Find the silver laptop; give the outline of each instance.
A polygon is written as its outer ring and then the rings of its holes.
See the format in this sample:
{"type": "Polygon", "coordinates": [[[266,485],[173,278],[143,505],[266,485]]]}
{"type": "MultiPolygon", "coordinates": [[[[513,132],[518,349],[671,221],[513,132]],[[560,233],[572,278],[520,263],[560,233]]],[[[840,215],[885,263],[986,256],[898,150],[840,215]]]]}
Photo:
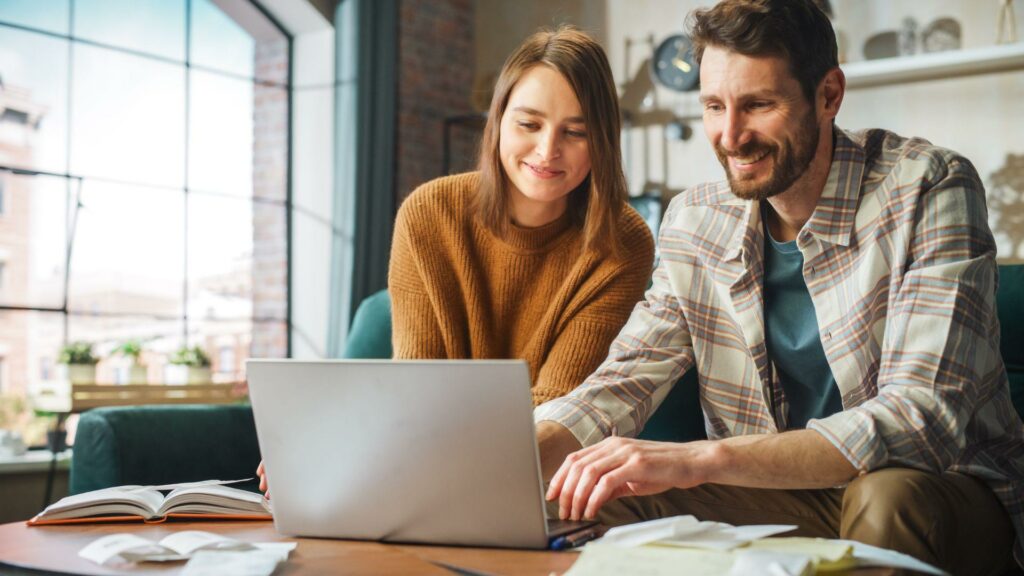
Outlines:
{"type": "Polygon", "coordinates": [[[549,530],[545,514],[527,366],[523,361],[334,361],[248,360],[247,367],[250,394],[261,452],[265,463],[277,531],[285,535],[516,548],[546,548],[552,538],[579,528],[579,523],[557,523],[549,530]]]}

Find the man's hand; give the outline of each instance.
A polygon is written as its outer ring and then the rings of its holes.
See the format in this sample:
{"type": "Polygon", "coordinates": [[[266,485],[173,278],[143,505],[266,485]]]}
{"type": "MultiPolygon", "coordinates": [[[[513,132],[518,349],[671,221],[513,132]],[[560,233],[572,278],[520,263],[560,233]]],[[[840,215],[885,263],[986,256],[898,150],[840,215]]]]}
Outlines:
{"type": "Polygon", "coordinates": [[[624,496],[638,496],[656,494],[672,488],[690,488],[704,483],[706,479],[703,463],[709,459],[714,448],[713,442],[674,443],[645,441],[619,437],[613,437],[568,455],[552,479],[546,496],[548,500],[559,499],[559,518],[568,519],[594,518],[601,506],[610,500],[624,496]]]}
{"type": "MultiPolygon", "coordinates": [[[[559,516],[563,519],[593,518],[604,504],[613,498],[656,494],[672,488],[688,489],[705,483],[773,489],[812,489],[833,487],[848,482],[859,472],[831,443],[818,433],[810,430],[796,430],[777,434],[740,436],[722,440],[681,443],[643,441],[619,437],[608,438],[590,447],[568,454],[552,478],[546,499],[559,499],[559,516]]],[[[563,431],[553,436],[574,438],[565,427],[550,423],[563,431]]],[[[551,451],[549,459],[558,454],[551,451]]]]}
{"type": "Polygon", "coordinates": [[[268,484],[265,471],[264,462],[261,460],[256,471],[259,478],[259,490],[264,492],[265,498],[270,499],[269,487],[268,484]]]}

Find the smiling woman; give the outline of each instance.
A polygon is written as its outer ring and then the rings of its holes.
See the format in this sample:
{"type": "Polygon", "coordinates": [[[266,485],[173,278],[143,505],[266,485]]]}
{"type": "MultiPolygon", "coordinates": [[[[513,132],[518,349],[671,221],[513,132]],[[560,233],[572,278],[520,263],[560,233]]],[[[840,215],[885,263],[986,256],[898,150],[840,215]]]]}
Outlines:
{"type": "Polygon", "coordinates": [[[591,37],[569,26],[532,35],[508,58],[498,79],[481,145],[480,171],[438,179],[421,186],[402,205],[396,221],[388,285],[393,303],[393,344],[396,358],[518,358],[528,362],[535,405],[569,392],[596,368],[648,283],[653,259],[653,240],[642,218],[628,205],[619,144],[620,120],[615,89],[605,53],[591,37]]]}

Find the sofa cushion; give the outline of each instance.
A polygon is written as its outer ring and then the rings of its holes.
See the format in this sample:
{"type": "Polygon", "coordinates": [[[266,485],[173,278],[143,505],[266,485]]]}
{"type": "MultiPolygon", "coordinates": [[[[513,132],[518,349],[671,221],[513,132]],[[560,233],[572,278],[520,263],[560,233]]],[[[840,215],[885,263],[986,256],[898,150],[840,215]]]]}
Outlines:
{"type": "Polygon", "coordinates": [[[1011,396],[1017,412],[1024,418],[1024,263],[1015,265],[1003,265],[999,267],[999,286],[997,294],[997,310],[1000,323],[1001,339],[1000,343],[1001,353],[1009,376],[1011,396]]]}
{"type": "Polygon", "coordinates": [[[387,290],[381,290],[367,297],[361,302],[354,315],[343,354],[344,359],[388,359],[392,357],[391,303],[387,290]]]}
{"type": "MultiPolygon", "coordinates": [[[[216,479],[231,480],[253,477],[260,458],[259,450],[251,408],[247,405],[157,405],[97,408],[82,414],[77,428],[71,467],[69,492],[73,494],[119,485],[148,485],[216,479]]],[[[237,486],[255,490],[255,480],[237,486]]]]}

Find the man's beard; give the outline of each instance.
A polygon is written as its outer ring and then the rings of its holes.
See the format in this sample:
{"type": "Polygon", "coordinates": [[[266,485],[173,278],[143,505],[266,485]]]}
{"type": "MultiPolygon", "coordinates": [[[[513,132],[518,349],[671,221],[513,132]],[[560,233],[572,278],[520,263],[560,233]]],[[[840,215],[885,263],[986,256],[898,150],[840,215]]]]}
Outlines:
{"type": "Polygon", "coordinates": [[[811,111],[801,123],[802,130],[796,134],[794,141],[783,141],[781,145],[770,144],[752,140],[730,154],[720,144],[715,146],[715,152],[726,173],[732,193],[737,197],[744,200],[764,200],[787,190],[805,173],[814,157],[820,138],[819,125],[811,111]],[[729,157],[739,157],[746,158],[759,157],[766,153],[772,164],[772,169],[767,181],[759,184],[747,179],[734,177],[728,162],[729,157]]]}

